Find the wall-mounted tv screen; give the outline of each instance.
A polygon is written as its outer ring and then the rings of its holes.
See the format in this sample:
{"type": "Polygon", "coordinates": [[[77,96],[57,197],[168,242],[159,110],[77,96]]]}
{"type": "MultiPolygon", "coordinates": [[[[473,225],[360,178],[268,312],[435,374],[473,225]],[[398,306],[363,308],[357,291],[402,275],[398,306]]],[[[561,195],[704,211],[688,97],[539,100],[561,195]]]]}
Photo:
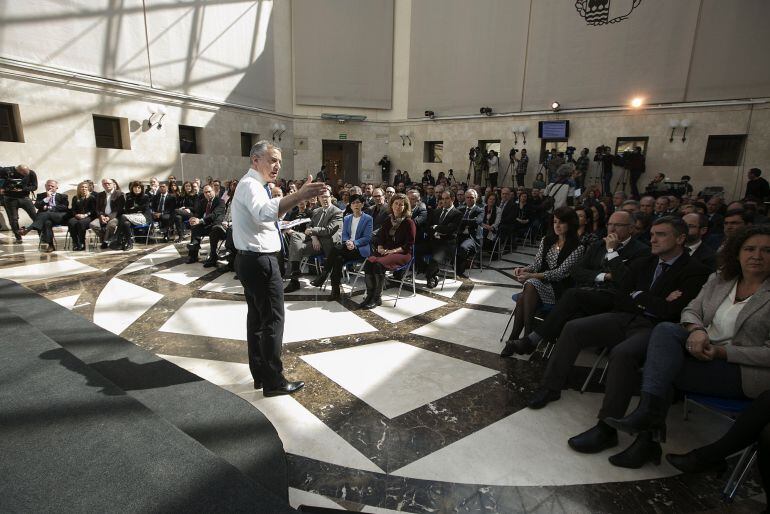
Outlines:
{"type": "Polygon", "coordinates": [[[538,137],[542,139],[567,139],[569,136],[569,120],[560,120],[558,121],[540,121],[538,125],[538,137]]]}

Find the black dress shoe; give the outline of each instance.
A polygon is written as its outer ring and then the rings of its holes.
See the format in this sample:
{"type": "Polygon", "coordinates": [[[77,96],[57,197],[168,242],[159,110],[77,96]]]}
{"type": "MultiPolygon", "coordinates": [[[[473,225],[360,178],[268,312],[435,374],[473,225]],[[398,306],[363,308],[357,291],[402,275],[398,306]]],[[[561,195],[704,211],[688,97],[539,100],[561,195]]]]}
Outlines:
{"type": "Polygon", "coordinates": [[[690,473],[709,472],[714,471],[720,474],[727,470],[727,464],[725,460],[709,461],[700,457],[696,450],[683,454],[667,454],[666,459],[672,466],[685,473],[690,473]]]}
{"type": "Polygon", "coordinates": [[[216,267],[217,262],[216,260],[208,259],[204,262],[203,267],[206,268],[216,267]]]}
{"type": "Polygon", "coordinates": [[[198,260],[197,256],[194,256],[190,255],[185,263],[190,264],[198,262],[198,260]]]}
{"type": "Polygon", "coordinates": [[[181,243],[185,240],[181,237],[177,237],[173,242],[176,243],[181,243]]]}
{"type": "Polygon", "coordinates": [[[501,351],[500,356],[503,357],[511,357],[515,352],[515,347],[514,345],[515,341],[509,339],[506,343],[504,349],[501,351]]]}
{"type": "Polygon", "coordinates": [[[469,277],[464,273],[458,273],[457,276],[459,278],[465,279],[469,279],[469,277]]]}
{"type": "Polygon", "coordinates": [[[332,286],[332,290],[330,295],[327,299],[327,301],[336,301],[341,299],[341,292],[339,287],[336,287],[332,286]]]}
{"type": "Polygon", "coordinates": [[[298,391],[305,386],[304,382],[300,381],[294,382],[288,382],[282,385],[275,388],[267,388],[263,389],[263,395],[266,397],[273,397],[275,396],[292,394],[298,391]]]}
{"type": "Polygon", "coordinates": [[[555,391],[545,388],[540,388],[528,399],[528,407],[532,409],[539,409],[545,407],[549,403],[560,399],[561,395],[561,391],[555,391]]]}
{"type": "Polygon", "coordinates": [[[581,453],[590,454],[598,453],[618,445],[618,440],[617,431],[600,421],[599,423],[590,429],[568,440],[568,445],[574,450],[581,453]]]}
{"type": "Polygon", "coordinates": [[[291,279],[289,283],[284,289],[284,294],[291,293],[299,290],[301,286],[299,281],[296,279],[291,279]]]}
{"type": "Polygon", "coordinates": [[[327,277],[325,275],[321,275],[311,281],[310,284],[315,287],[322,287],[326,281],[327,277]]]}
{"type": "Polygon", "coordinates": [[[254,389],[257,390],[262,389],[263,387],[263,385],[261,381],[257,381],[255,380],[253,384],[254,389]]]}
{"type": "Polygon", "coordinates": [[[650,432],[641,432],[630,446],[623,451],[613,456],[609,457],[609,462],[615,466],[633,469],[640,468],[649,462],[659,465],[661,461],[662,450],[660,443],[654,441],[650,432]]]}
{"type": "Polygon", "coordinates": [[[102,242],[100,245],[100,248],[103,249],[107,249],[109,245],[110,244],[106,242],[102,242]]]}
{"type": "Polygon", "coordinates": [[[523,337],[525,338],[515,340],[513,343],[514,349],[514,353],[521,355],[528,355],[534,352],[538,345],[530,340],[529,337],[523,337]]]}
{"type": "Polygon", "coordinates": [[[434,277],[426,279],[426,287],[430,289],[437,287],[438,283],[438,279],[434,277]]]}

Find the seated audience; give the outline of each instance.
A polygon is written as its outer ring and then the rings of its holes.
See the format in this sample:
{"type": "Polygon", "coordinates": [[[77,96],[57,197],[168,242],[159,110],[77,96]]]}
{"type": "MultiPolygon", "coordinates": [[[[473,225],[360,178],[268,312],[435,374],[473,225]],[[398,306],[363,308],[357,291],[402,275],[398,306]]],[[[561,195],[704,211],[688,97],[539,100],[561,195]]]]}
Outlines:
{"type": "Polygon", "coordinates": [[[481,226],[480,242],[483,249],[491,250],[498,236],[499,227],[501,220],[500,209],[497,205],[497,193],[492,192],[486,198],[486,204],[484,207],[480,224],[481,226]]]}
{"type": "Polygon", "coordinates": [[[376,236],[380,228],[390,215],[383,190],[378,188],[372,190],[372,204],[363,210],[373,218],[373,236],[376,236]]]}
{"type": "Polygon", "coordinates": [[[132,181],[129,185],[129,190],[125,195],[125,197],[123,209],[118,219],[118,224],[116,236],[110,247],[115,249],[120,247],[124,252],[133,248],[133,232],[132,227],[149,224],[152,218],[150,206],[150,196],[144,193],[142,186],[140,181],[132,181]]]}
{"type": "Polygon", "coordinates": [[[470,189],[465,192],[465,204],[458,208],[461,215],[461,219],[458,230],[456,254],[457,261],[456,266],[456,272],[459,277],[468,278],[465,274],[468,259],[475,255],[482,241],[480,232],[481,230],[481,218],[484,214],[484,209],[477,204],[478,192],[474,189],[470,189]]]}
{"type": "Polygon", "coordinates": [[[341,232],[343,217],[343,212],[332,204],[330,189],[326,189],[319,197],[320,206],[312,212],[310,225],[304,232],[292,231],[288,236],[288,255],[289,267],[287,271],[291,278],[290,282],[283,291],[289,293],[299,290],[300,262],[302,258],[323,254],[327,259],[335,244],[341,242],[341,232]]]}
{"type": "Polygon", "coordinates": [[[598,235],[594,234],[592,230],[594,225],[593,220],[593,209],[587,208],[583,206],[574,207],[578,218],[578,230],[577,234],[581,245],[585,247],[589,246],[600,238],[598,235]]]}
{"type": "Polygon", "coordinates": [[[311,284],[319,288],[325,283],[326,279],[330,274],[332,290],[329,301],[339,300],[341,296],[340,287],[343,266],[345,262],[368,258],[371,254],[372,218],[363,212],[363,198],[359,195],[353,195],[350,199],[350,205],[352,213],[343,218],[341,242],[335,243],[326,261],[324,272],[316,279],[311,284]]]}
{"type": "MultiPolygon", "coordinates": [[[[225,210],[225,203],[214,192],[214,188],[208,183],[203,189],[203,199],[198,203],[193,216],[189,218],[189,222],[191,229],[191,242],[187,245],[188,253],[188,258],[187,263],[190,264],[198,261],[200,246],[202,238],[210,234],[213,228],[218,225],[224,220],[225,210]]],[[[215,245],[219,242],[214,238],[209,238],[210,249],[208,258],[206,264],[210,267],[214,266],[216,262],[217,247],[215,245]]]]}
{"type": "Polygon", "coordinates": [[[500,356],[507,357],[515,354],[531,354],[541,340],[555,341],[568,321],[578,318],[611,311],[614,304],[614,294],[626,279],[630,265],[638,259],[650,256],[649,247],[633,238],[633,218],[630,213],[621,210],[612,214],[608,226],[608,235],[603,239],[595,242],[589,246],[584,254],[571,270],[570,274],[574,282],[574,286],[566,291],[542,323],[525,338],[517,339],[517,334],[512,334],[500,356]]]}
{"type": "Polygon", "coordinates": [[[518,267],[513,270],[514,278],[524,285],[515,306],[511,340],[516,340],[523,329],[526,338],[532,330],[532,323],[539,307],[543,304],[555,304],[557,300],[572,284],[571,271],[585,251],[577,236],[578,222],[577,215],[573,209],[565,206],[555,209],[551,232],[541,240],[533,264],[525,267],[518,267]]]}
{"type": "Polygon", "coordinates": [[[176,208],[174,212],[174,223],[176,235],[175,243],[179,243],[183,241],[184,235],[184,222],[189,221],[197,207],[200,200],[200,196],[195,191],[194,183],[188,182],[184,182],[181,196],[176,199],[176,208]]]}
{"type": "Polygon", "coordinates": [[[119,216],[123,213],[125,198],[115,180],[106,178],[101,181],[103,192],[98,193],[96,197],[96,217],[90,222],[90,228],[98,234],[101,240],[101,249],[106,249],[112,241],[117,229],[119,216]]]}
{"type": "Polygon", "coordinates": [[[72,239],[72,245],[73,251],[81,251],[85,250],[85,236],[90,224],[92,220],[96,218],[96,198],[91,195],[88,183],[84,181],[78,184],[77,191],[72,200],[68,225],[69,232],[72,239]]]}
{"type": "Polygon", "coordinates": [[[685,245],[687,251],[693,259],[702,263],[712,272],[716,271],[716,253],[713,248],[704,243],[703,238],[708,230],[708,220],[706,216],[702,214],[691,213],[683,216],[682,218],[688,228],[688,233],[685,245]]]}
{"type": "Polygon", "coordinates": [[[392,196],[389,208],[390,215],[383,225],[375,240],[375,251],[368,257],[364,267],[366,286],[366,294],[360,306],[361,309],[371,309],[382,304],[381,295],[384,284],[386,270],[395,270],[408,264],[412,257],[416,228],[411,218],[411,209],[408,199],[404,194],[399,193],[392,196]]]}
{"type": "Polygon", "coordinates": [[[770,227],[757,226],[739,231],[728,239],[720,253],[720,272],[712,275],[698,295],[682,312],[681,323],[662,322],[653,330],[644,363],[640,403],[632,413],[625,417],[625,411],[605,412],[602,418],[610,430],[618,430],[637,435],[635,442],[622,455],[629,457],[616,465],[636,467],[650,461],[659,463],[661,454],[660,442],[665,442],[667,414],[673,387],[682,391],[729,399],[755,398],[770,388],[770,350],[767,346],[770,320],[770,227]]]}
{"type": "Polygon", "coordinates": [[[37,195],[34,205],[37,211],[37,213],[32,224],[27,227],[23,227],[19,229],[19,234],[22,236],[26,235],[30,230],[37,230],[40,235],[40,239],[41,243],[46,244],[45,252],[50,253],[56,250],[53,237],[53,226],[62,224],[69,214],[68,197],[66,194],[58,193],[58,182],[52,179],[48,179],[45,184],[46,191],[37,195]]]}
{"type": "MultiPolygon", "coordinates": [[[[709,270],[689,257],[684,247],[688,228],[680,218],[664,217],[655,221],[651,230],[652,253],[650,257],[638,259],[631,265],[623,283],[615,292],[613,311],[569,321],[564,327],[549,361],[540,387],[529,400],[529,408],[538,409],[560,398],[562,388],[566,385],[571,368],[581,350],[587,347],[610,348],[605,394],[599,416],[599,422],[592,428],[569,439],[568,444],[573,450],[583,453],[596,453],[618,445],[617,433],[602,420],[609,417],[619,418],[625,414],[637,384],[637,371],[644,362],[648,341],[655,325],[664,321],[678,322],[683,308],[697,295],[708,276],[709,270]]],[[[625,467],[640,467],[636,456],[622,453],[609,458],[612,464],[625,467]]]]}

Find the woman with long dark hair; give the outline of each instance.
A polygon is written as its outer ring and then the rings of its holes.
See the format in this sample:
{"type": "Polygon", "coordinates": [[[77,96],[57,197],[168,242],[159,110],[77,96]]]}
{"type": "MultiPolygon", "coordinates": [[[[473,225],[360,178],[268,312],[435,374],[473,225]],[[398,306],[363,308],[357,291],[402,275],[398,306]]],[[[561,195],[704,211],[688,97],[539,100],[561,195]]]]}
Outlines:
{"type": "Polygon", "coordinates": [[[584,253],[584,248],[580,243],[577,233],[578,229],[578,216],[571,207],[564,206],[554,210],[552,229],[541,241],[533,263],[528,266],[513,269],[514,278],[525,285],[515,306],[512,332],[501,355],[505,357],[513,355],[515,347],[514,342],[524,329],[524,338],[531,332],[531,325],[538,308],[541,304],[554,304],[561,295],[571,284],[570,271],[584,253]]]}
{"type": "Polygon", "coordinates": [[[96,198],[91,193],[88,182],[82,182],[78,184],[76,193],[71,202],[70,214],[71,216],[68,221],[68,227],[72,242],[73,251],[80,251],[85,250],[85,234],[88,229],[92,219],[96,219],[96,198]]]}
{"type": "Polygon", "coordinates": [[[574,207],[579,220],[578,229],[578,236],[582,245],[587,248],[591,244],[599,239],[597,235],[593,233],[593,210],[584,206],[574,207]]]}
{"type": "Polygon", "coordinates": [[[501,215],[499,207],[497,205],[497,194],[492,191],[486,198],[481,226],[482,232],[482,244],[484,249],[491,250],[497,237],[498,228],[501,220],[501,215]]]}
{"type": "Polygon", "coordinates": [[[389,200],[390,215],[383,223],[377,235],[374,255],[369,256],[364,266],[366,286],[366,295],[360,307],[362,309],[371,309],[381,304],[381,294],[384,283],[386,270],[395,270],[408,263],[411,259],[416,233],[416,226],[411,217],[411,208],[408,198],[403,193],[397,193],[389,200]]]}
{"type": "Polygon", "coordinates": [[[150,223],[152,216],[150,205],[150,196],[144,192],[144,189],[140,181],[132,181],[129,186],[129,190],[125,195],[125,201],[123,210],[118,222],[117,236],[116,240],[113,244],[116,248],[118,243],[124,252],[133,248],[133,237],[132,226],[144,225],[150,223]]]}
{"type": "Polygon", "coordinates": [[[179,243],[183,241],[184,231],[184,222],[190,218],[194,210],[199,199],[199,195],[195,193],[193,183],[189,181],[184,181],[179,197],[177,197],[177,207],[174,214],[174,223],[176,235],[175,243],[179,243]]]}

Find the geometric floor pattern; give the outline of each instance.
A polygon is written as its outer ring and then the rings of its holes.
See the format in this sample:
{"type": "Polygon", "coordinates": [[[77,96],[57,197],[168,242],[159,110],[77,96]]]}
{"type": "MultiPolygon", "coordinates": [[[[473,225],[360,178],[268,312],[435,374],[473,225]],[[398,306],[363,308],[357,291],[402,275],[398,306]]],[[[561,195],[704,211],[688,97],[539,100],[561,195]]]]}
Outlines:
{"type": "MultiPolygon", "coordinates": [[[[590,456],[573,453],[565,440],[594,424],[603,389],[595,380],[584,394],[568,389],[561,400],[538,412],[525,408],[526,399],[536,386],[544,368],[544,358],[502,359],[500,339],[513,307],[512,295],[521,290],[512,273],[513,268],[532,261],[534,249],[528,247],[468,272],[470,279],[447,280],[443,289],[428,290],[419,278],[417,296],[401,298],[394,308],[395,289],[385,290],[383,306],[368,312],[355,309],[362,296],[361,282],[340,301],[327,302],[328,293],[303,282],[303,289],[286,298],[286,324],[283,359],[287,377],[305,380],[306,388],[291,397],[265,398],[251,387],[245,344],[245,302],[240,284],[225,270],[185,264],[184,245],[137,245],[131,252],[59,252],[40,254],[33,236],[15,246],[5,234],[0,234],[0,277],[13,279],[79,314],[250,402],[274,423],[289,457],[290,502],[362,512],[693,512],[718,510],[720,478],[680,475],[665,463],[631,471],[611,466],[606,459],[617,449],[590,456]]],[[[705,412],[695,412],[684,422],[680,410],[672,409],[665,451],[683,451],[711,440],[726,430],[725,422],[705,412]]],[[[744,504],[755,507],[759,484],[749,481],[741,492],[744,504]]],[[[576,366],[573,380],[577,389],[588,372],[586,366],[576,366]]],[[[596,355],[590,352],[578,361],[589,366],[596,355]]]]}

